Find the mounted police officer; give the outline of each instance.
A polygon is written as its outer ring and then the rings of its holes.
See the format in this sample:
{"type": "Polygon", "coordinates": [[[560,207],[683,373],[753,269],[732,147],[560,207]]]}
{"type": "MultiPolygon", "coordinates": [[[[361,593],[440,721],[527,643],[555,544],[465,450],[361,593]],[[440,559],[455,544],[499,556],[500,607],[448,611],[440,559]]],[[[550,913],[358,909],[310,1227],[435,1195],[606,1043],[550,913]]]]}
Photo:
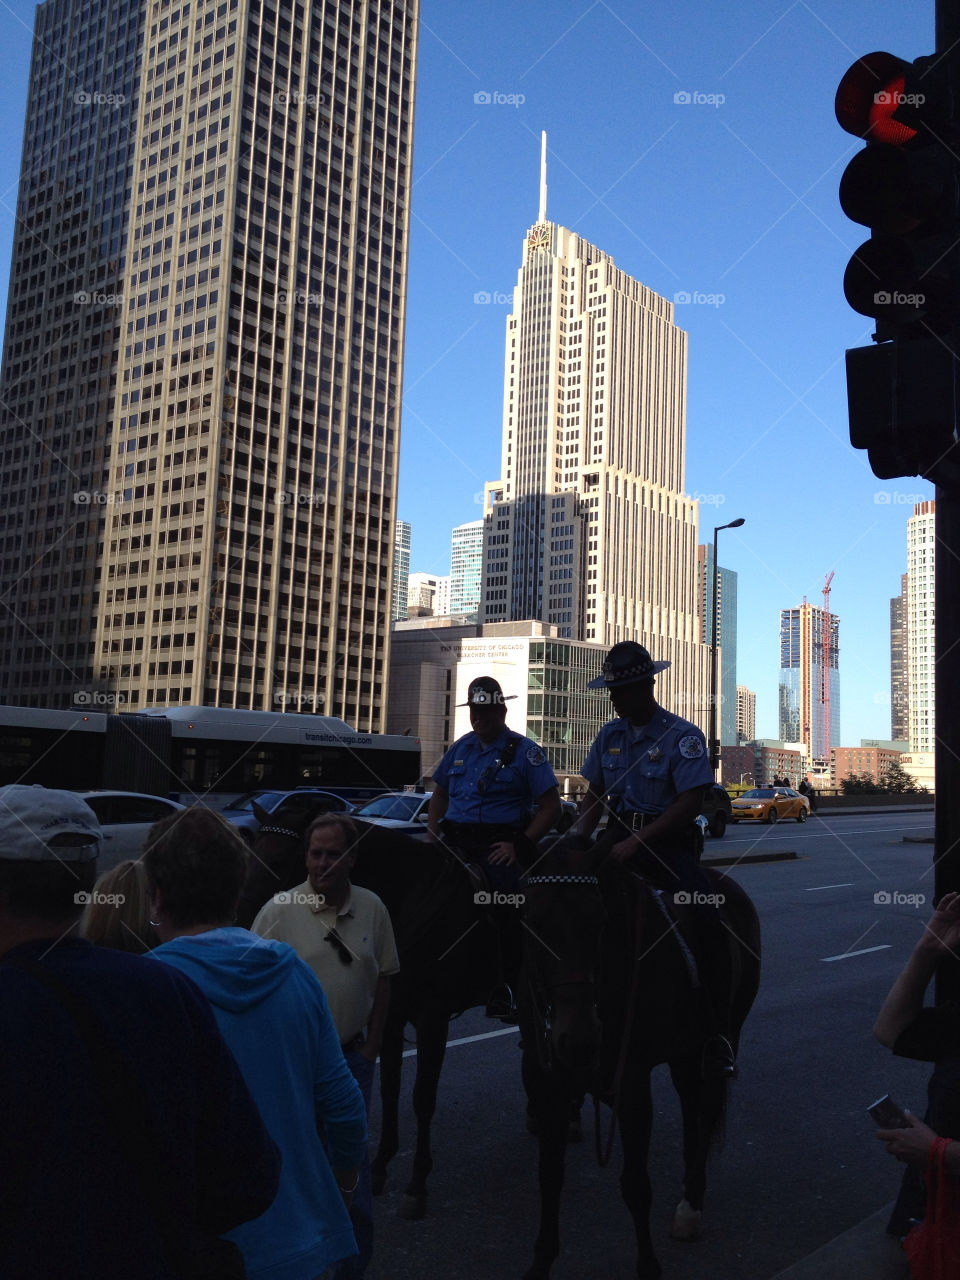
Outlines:
{"type": "MultiPolygon", "coordinates": [[[[472,731],[462,737],[445,753],[432,778],[436,784],[428,808],[428,832],[433,841],[441,838],[469,862],[482,863],[493,890],[506,894],[516,890],[522,865],[532,859],[536,842],[560,822],[561,810],[557,780],[541,746],[506,727],[506,699],[498,681],[485,675],[470,682],[465,705],[469,707],[472,731]]],[[[500,939],[504,986],[493,993],[487,1007],[488,1016],[512,1016],[514,1004],[508,981],[518,973],[521,934],[517,906],[493,906],[500,939]]]]}
{"type": "Polygon", "coordinates": [[[727,1019],[725,1005],[731,975],[727,935],[715,905],[716,887],[698,861],[703,839],[695,820],[701,810],[705,789],[715,782],[703,732],[692,723],[663,709],[655,700],[653,678],[671,664],[667,661],[653,661],[648,651],[638,643],[627,641],[616,644],[607,654],[602,674],[587,687],[608,689],[617,717],[602,727],[580,772],[589,785],[577,826],[579,833],[589,836],[605,811],[610,814],[605,842],[614,861],[638,865],[646,879],[693,907],[697,937],[693,940],[699,978],[710,999],[716,1032],[709,1043],[705,1064],[719,1075],[735,1074],[734,1052],[726,1035],[727,1019]]]}

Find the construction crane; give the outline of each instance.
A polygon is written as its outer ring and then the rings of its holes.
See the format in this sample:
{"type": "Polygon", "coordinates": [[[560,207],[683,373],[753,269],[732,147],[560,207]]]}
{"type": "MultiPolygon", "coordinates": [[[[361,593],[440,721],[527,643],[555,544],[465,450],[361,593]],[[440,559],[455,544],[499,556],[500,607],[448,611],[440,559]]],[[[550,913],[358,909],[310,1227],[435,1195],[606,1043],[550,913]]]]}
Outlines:
{"type": "Polygon", "coordinates": [[[830,676],[832,633],[832,623],[829,609],[831,585],[836,571],[831,571],[826,575],[823,591],[822,638],[821,699],[823,707],[824,742],[824,754],[828,767],[831,759],[831,714],[830,691],[831,681],[830,676]]]}

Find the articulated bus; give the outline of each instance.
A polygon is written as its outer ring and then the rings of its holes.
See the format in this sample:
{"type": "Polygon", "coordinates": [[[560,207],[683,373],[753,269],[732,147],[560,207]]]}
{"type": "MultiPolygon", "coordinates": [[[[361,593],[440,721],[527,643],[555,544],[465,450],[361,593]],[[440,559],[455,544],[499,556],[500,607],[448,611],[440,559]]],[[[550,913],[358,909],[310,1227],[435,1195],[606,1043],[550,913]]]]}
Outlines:
{"type": "Polygon", "coordinates": [[[358,733],[342,720],[320,715],[196,707],[157,708],[137,713],[103,713],[0,706],[0,785],[35,782],[50,787],[81,790],[103,789],[136,791],[189,801],[206,795],[221,801],[261,788],[292,789],[301,786],[321,786],[357,800],[415,785],[420,781],[420,740],[414,737],[358,733]]]}

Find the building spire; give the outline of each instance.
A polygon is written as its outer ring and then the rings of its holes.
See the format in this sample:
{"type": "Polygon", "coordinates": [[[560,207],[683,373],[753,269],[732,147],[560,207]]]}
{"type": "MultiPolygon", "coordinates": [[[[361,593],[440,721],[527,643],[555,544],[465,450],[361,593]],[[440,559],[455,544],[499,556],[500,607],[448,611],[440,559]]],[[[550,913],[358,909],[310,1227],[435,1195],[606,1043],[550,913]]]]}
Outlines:
{"type": "Polygon", "coordinates": [[[547,184],[546,177],[547,149],[547,136],[546,131],[542,131],[541,136],[540,188],[539,195],[539,207],[538,222],[542,223],[546,221],[547,184]]]}

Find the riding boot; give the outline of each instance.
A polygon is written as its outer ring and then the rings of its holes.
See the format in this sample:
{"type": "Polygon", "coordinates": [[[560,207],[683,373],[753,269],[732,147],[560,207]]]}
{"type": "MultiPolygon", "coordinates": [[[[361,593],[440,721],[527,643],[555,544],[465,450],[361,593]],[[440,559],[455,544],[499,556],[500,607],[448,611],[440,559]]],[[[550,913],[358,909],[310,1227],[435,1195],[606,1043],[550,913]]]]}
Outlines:
{"type": "Polygon", "coordinates": [[[506,1023],[516,1024],[518,1020],[516,993],[521,961],[522,942],[520,932],[521,928],[518,907],[495,905],[490,908],[490,916],[496,934],[497,983],[490,993],[485,1012],[487,1017],[496,1018],[506,1023]]]}
{"type": "Polygon", "coordinates": [[[731,1079],[737,1076],[737,1065],[733,1037],[731,1033],[730,1002],[732,986],[732,969],[728,934],[715,907],[704,907],[696,912],[696,959],[712,1031],[703,1048],[702,1069],[705,1078],[731,1079]]]}

